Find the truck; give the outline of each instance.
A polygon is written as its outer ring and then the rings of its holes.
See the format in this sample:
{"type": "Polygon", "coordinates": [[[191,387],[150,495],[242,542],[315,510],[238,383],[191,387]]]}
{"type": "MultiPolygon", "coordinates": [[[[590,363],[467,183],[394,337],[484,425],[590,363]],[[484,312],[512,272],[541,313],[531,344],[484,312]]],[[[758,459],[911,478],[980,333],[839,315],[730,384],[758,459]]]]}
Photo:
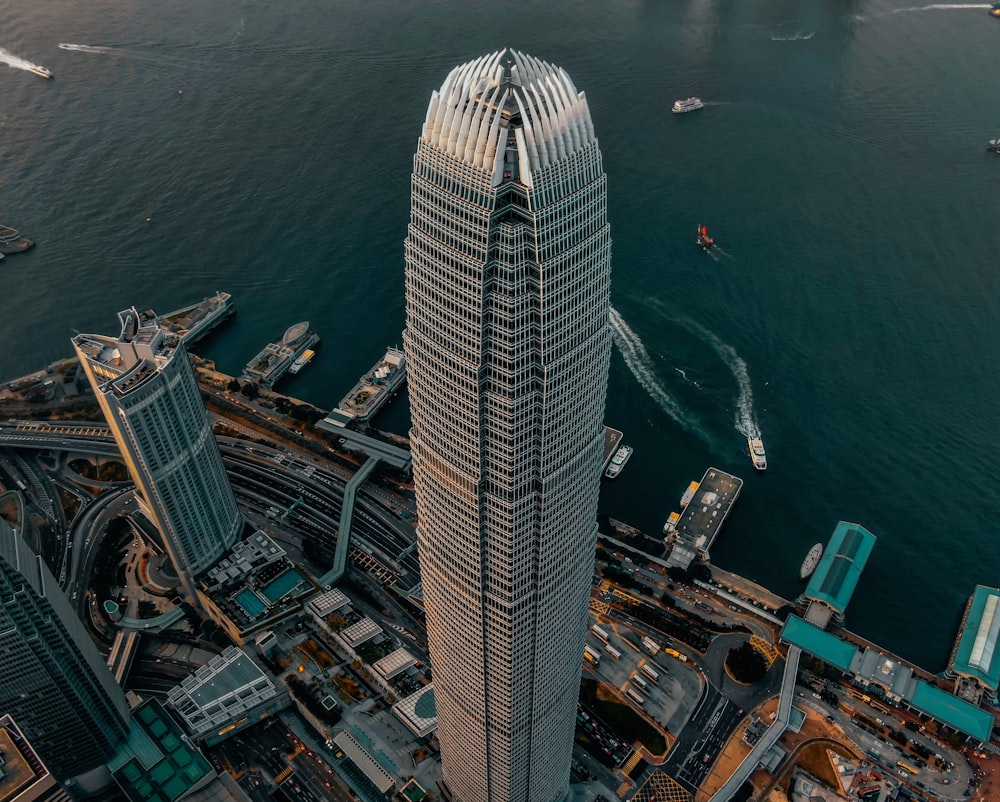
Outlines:
{"type": "Polygon", "coordinates": [[[651,655],[654,656],[658,654],[661,647],[657,642],[648,637],[643,637],[642,641],[642,645],[645,651],[651,655]]]}
{"type": "Polygon", "coordinates": [[[616,660],[621,660],[621,652],[609,644],[605,645],[605,651],[610,655],[616,660]]]}
{"type": "Polygon", "coordinates": [[[688,659],[687,656],[682,654],[678,651],[674,649],[670,648],[665,648],[665,652],[669,655],[683,662],[687,662],[688,659]]]}
{"type": "Polygon", "coordinates": [[[632,682],[641,690],[648,693],[648,685],[643,677],[638,674],[634,674],[632,678],[632,682]]]}
{"type": "Polygon", "coordinates": [[[640,669],[643,674],[647,677],[654,682],[658,682],[659,677],[659,673],[648,663],[643,663],[640,669]]]}
{"type": "Polygon", "coordinates": [[[588,645],[585,645],[584,650],[584,657],[595,665],[599,664],[601,657],[600,653],[588,645]]]}
{"type": "Polygon", "coordinates": [[[640,707],[644,706],[645,699],[642,695],[637,692],[634,688],[630,687],[626,692],[627,697],[640,707]]]}
{"type": "Polygon", "coordinates": [[[596,624],[591,626],[591,631],[594,636],[605,643],[608,643],[609,636],[606,630],[596,624]]]}

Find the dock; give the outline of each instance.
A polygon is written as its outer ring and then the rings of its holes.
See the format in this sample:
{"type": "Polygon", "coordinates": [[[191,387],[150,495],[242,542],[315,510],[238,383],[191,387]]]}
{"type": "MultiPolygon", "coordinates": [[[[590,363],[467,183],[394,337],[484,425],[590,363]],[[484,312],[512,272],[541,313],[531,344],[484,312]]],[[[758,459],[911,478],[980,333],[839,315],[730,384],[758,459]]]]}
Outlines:
{"type": "Polygon", "coordinates": [[[309,328],[309,321],[295,324],[287,329],[279,341],[270,343],[250,360],[243,371],[242,377],[255,382],[266,388],[270,388],[289,371],[297,359],[319,342],[319,336],[309,328]]]}
{"type": "Polygon", "coordinates": [[[671,529],[665,528],[665,543],[670,551],[667,561],[668,565],[687,569],[697,557],[709,561],[709,551],[738,496],[743,484],[743,480],[711,466],[705,473],[691,497],[671,529]]]}
{"type": "Polygon", "coordinates": [[[35,245],[34,241],[21,235],[18,231],[8,226],[0,225],[0,255],[16,253],[26,251],[35,245]]]}
{"type": "Polygon", "coordinates": [[[406,363],[403,351],[394,347],[389,347],[382,358],[368,371],[364,374],[350,391],[339,403],[338,407],[330,412],[324,420],[326,427],[345,428],[349,423],[367,421],[404,385],[406,378],[406,363]]]}
{"type": "Polygon", "coordinates": [[[218,292],[213,296],[207,297],[200,302],[157,317],[164,330],[177,336],[188,346],[205,336],[235,312],[235,308],[232,303],[230,293],[218,292]]]}

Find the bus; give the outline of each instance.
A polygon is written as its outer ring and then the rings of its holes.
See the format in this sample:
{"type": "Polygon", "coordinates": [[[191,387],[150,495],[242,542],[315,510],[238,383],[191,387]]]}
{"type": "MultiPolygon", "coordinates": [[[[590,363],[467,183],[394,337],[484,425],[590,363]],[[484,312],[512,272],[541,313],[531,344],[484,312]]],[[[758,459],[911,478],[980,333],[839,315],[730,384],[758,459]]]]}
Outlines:
{"type": "Polygon", "coordinates": [[[643,663],[640,669],[643,674],[647,677],[654,682],[658,682],[659,677],[659,673],[648,663],[643,663]]]}
{"type": "Polygon", "coordinates": [[[912,775],[917,775],[919,772],[917,768],[905,762],[901,761],[897,761],[896,765],[908,773],[912,775]]]}
{"type": "Polygon", "coordinates": [[[636,691],[631,687],[626,691],[627,697],[640,707],[644,706],[645,698],[636,691]]]}
{"type": "Polygon", "coordinates": [[[609,644],[605,645],[605,651],[610,655],[616,660],[621,660],[621,652],[609,644]]]}
{"type": "Polygon", "coordinates": [[[609,637],[607,632],[602,628],[596,624],[591,626],[591,631],[594,636],[605,643],[609,643],[608,642],[609,637]]]}
{"type": "Polygon", "coordinates": [[[639,674],[635,674],[632,678],[634,685],[644,692],[648,693],[648,686],[646,682],[639,674]]]}
{"type": "Polygon", "coordinates": [[[595,665],[599,664],[601,657],[600,653],[588,645],[584,645],[584,657],[595,665]]]}

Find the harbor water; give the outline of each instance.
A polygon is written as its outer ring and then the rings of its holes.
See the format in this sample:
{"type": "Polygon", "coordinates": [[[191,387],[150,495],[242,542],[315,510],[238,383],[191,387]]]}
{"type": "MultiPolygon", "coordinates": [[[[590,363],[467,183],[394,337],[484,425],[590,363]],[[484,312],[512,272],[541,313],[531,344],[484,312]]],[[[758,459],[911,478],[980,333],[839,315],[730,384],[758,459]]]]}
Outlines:
{"type": "MultiPolygon", "coordinates": [[[[0,221],[37,241],[34,250],[5,258],[0,378],[14,377],[69,354],[73,332],[112,332],[120,307],[175,309],[222,289],[231,293],[239,314],[194,349],[235,375],[268,336],[308,319],[324,343],[311,365],[278,387],[329,410],[388,346],[400,344],[404,318],[402,245],[408,220],[409,170],[430,94],[455,64],[508,45],[563,66],[587,95],[604,156],[614,248],[613,315],[615,338],[607,418],[636,450],[622,475],[603,490],[601,510],[657,534],[686,486],[711,464],[745,479],[741,496],[712,551],[713,561],[792,598],[799,594],[798,569],[808,549],[844,519],[863,524],[880,538],[847,614],[847,626],[934,671],[943,669],[965,599],[976,583],[997,585],[1000,570],[996,534],[1000,512],[1000,343],[1000,154],[986,152],[986,139],[1000,134],[1000,104],[995,81],[1000,29],[983,4],[932,4],[911,0],[822,0],[534,2],[359,0],[270,4],[248,0],[188,1],[127,6],[112,1],[2,0],[0,15],[0,221]],[[747,456],[745,432],[758,428],[767,448],[768,472],[756,475],[747,456]],[[720,247],[708,254],[694,244],[697,225],[705,225],[720,247]],[[671,115],[673,101],[696,95],[705,108],[671,115]],[[52,69],[52,81],[30,73],[31,63],[52,69]]],[[[406,431],[404,397],[380,414],[386,426],[406,431]]]]}

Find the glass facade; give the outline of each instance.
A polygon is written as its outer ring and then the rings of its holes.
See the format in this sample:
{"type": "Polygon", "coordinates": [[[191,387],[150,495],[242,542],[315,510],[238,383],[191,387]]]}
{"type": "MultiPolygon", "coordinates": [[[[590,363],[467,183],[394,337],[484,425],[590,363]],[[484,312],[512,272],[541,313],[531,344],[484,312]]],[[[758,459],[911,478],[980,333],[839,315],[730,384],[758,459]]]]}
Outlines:
{"type": "Polygon", "coordinates": [[[103,765],[128,734],[128,714],[125,698],[43,561],[4,522],[0,520],[0,701],[0,710],[11,715],[55,776],[65,780],[103,765]]]}
{"type": "Polygon", "coordinates": [[[419,518],[418,541],[445,779],[460,802],[554,802],[567,792],[594,549],[609,355],[610,234],[606,216],[606,180],[586,101],[563,70],[518,52],[502,51],[455,68],[432,98],[414,159],[411,218],[405,247],[407,328],[404,336],[413,423],[411,438],[419,518]]]}
{"type": "Polygon", "coordinates": [[[241,534],[243,525],[190,361],[182,341],[164,332],[155,317],[140,314],[134,308],[119,313],[122,329],[117,339],[98,335],[77,335],[72,341],[146,508],[165,541],[166,548],[190,599],[195,597],[192,580],[213,566],[241,534]]]}

